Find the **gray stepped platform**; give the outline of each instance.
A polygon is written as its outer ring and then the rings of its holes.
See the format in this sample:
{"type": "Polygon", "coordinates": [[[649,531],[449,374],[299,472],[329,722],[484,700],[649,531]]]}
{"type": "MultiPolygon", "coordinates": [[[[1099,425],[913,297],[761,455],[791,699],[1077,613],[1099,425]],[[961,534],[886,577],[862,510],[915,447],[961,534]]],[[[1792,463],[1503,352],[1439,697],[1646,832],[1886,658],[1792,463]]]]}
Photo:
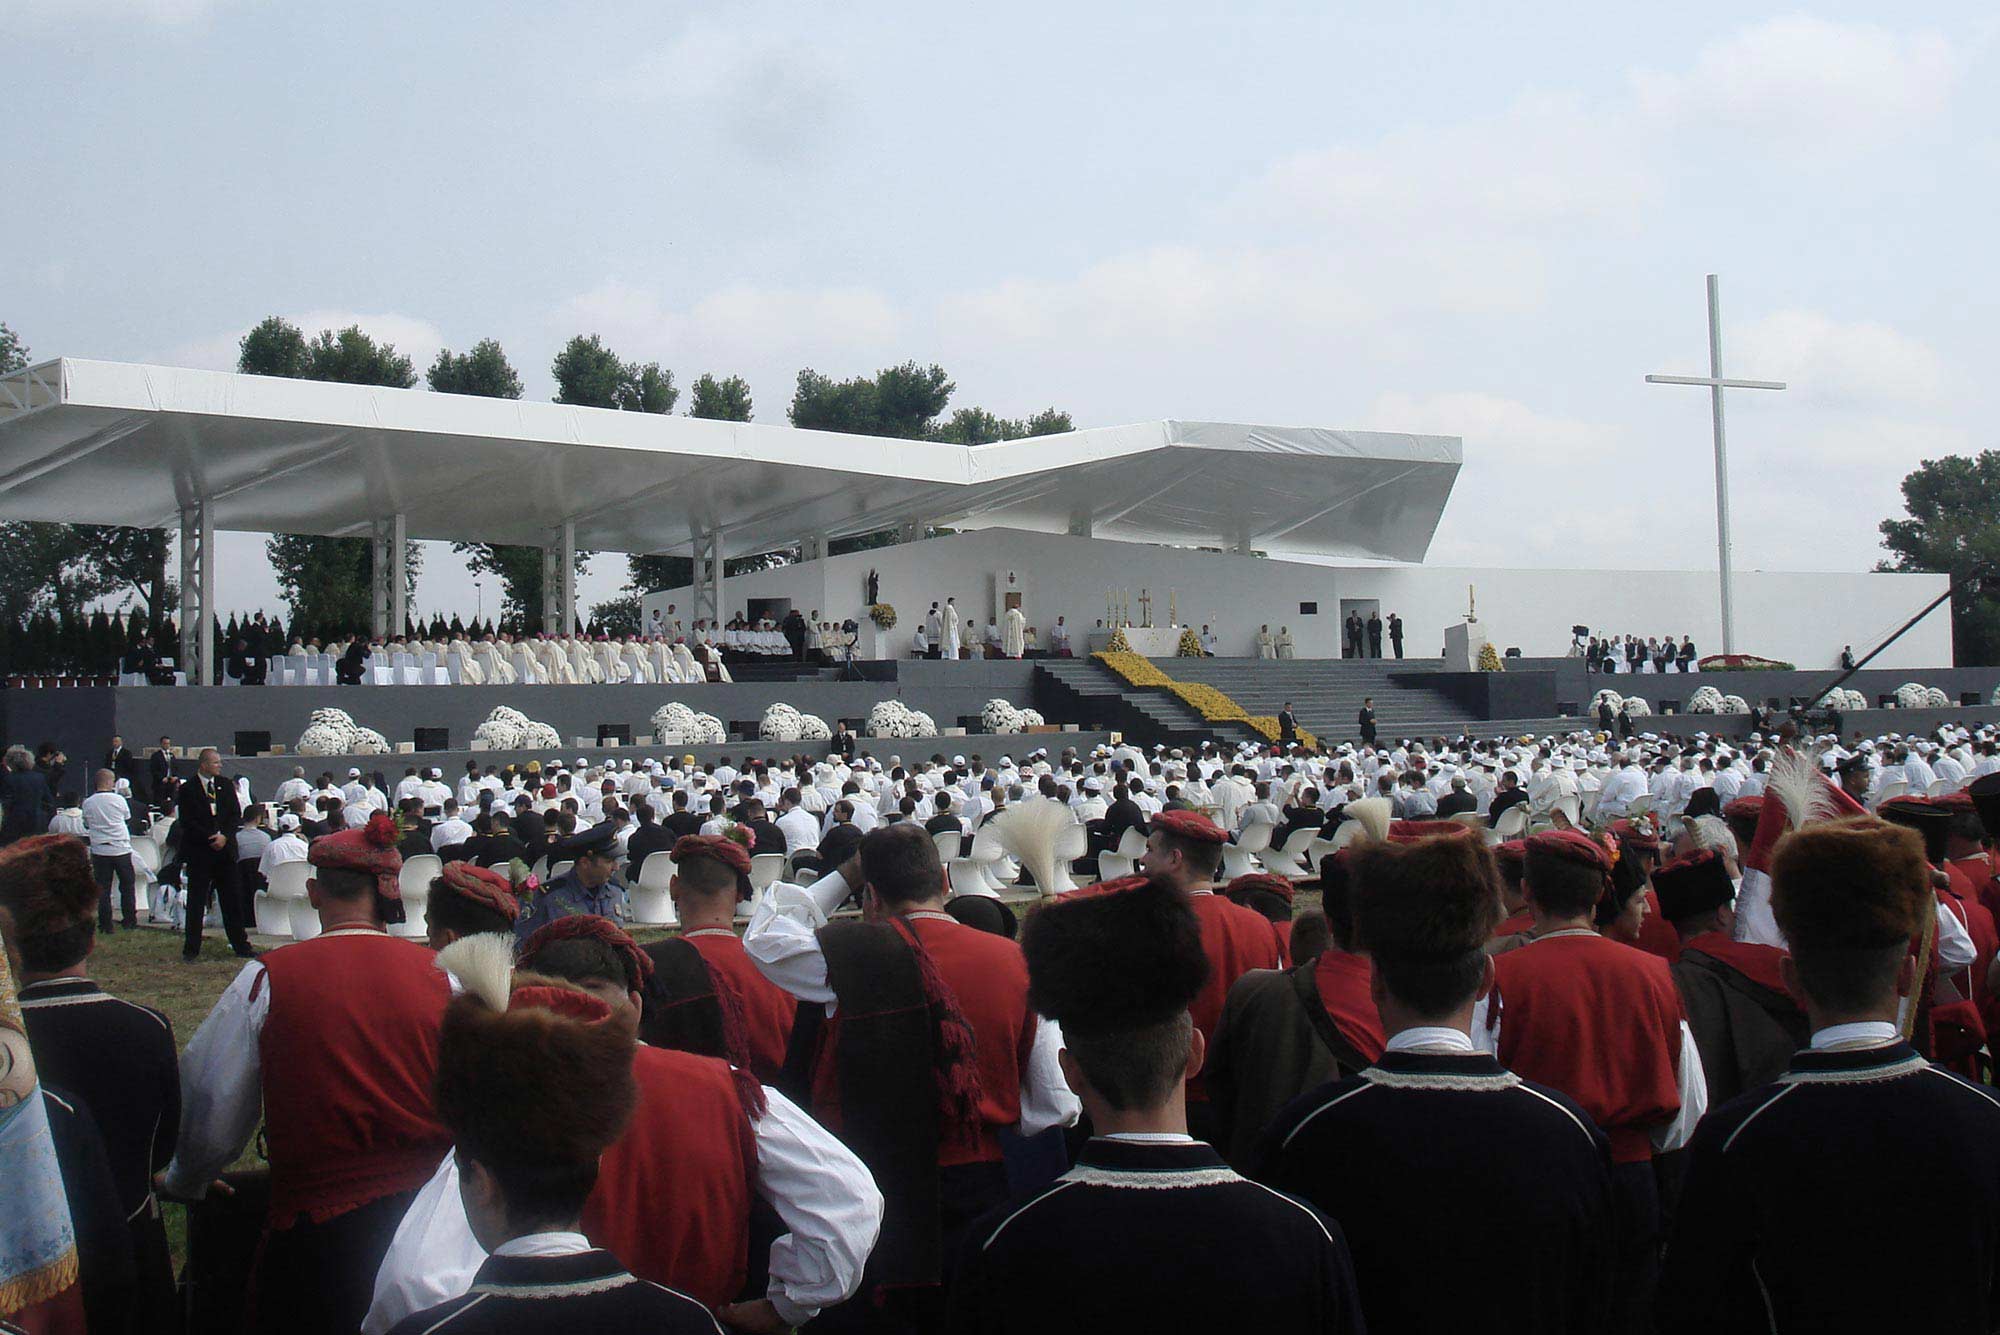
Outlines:
{"type": "Polygon", "coordinates": [[[1302,727],[1325,739],[1358,738],[1357,716],[1364,698],[1373,697],[1379,735],[1384,737],[1458,731],[1481,722],[1463,704],[1423,683],[1422,677],[1439,671],[1440,664],[1405,660],[1285,660],[1179,658],[1154,660],[1157,667],[1178,680],[1208,684],[1230,696],[1251,715],[1276,715],[1289,700],[1302,727]]]}
{"type": "Polygon", "coordinates": [[[1086,729],[1098,728],[1126,733],[1139,742],[1190,742],[1212,737],[1255,739],[1255,731],[1238,724],[1215,725],[1202,718],[1199,713],[1165,691],[1131,687],[1109,669],[1091,659],[1058,659],[1038,661],[1037,702],[1046,715],[1079,721],[1086,729]]]}

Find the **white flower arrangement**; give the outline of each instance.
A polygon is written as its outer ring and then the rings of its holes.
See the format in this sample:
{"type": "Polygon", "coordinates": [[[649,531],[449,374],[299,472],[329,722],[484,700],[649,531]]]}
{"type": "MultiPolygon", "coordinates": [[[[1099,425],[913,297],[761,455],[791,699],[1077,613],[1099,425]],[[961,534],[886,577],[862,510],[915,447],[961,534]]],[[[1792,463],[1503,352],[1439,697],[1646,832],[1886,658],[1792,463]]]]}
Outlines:
{"type": "Polygon", "coordinates": [[[1824,708],[1845,713],[1871,708],[1867,697],[1860,691],[1847,688],[1835,688],[1827,693],[1822,699],[1820,703],[1824,708]]]}
{"type": "Polygon", "coordinates": [[[1720,690],[1712,686],[1702,686],[1691,695],[1686,703],[1685,713],[1715,714],[1723,712],[1724,695],[1720,690]]]}
{"type": "Polygon", "coordinates": [[[1947,709],[1953,707],[1953,703],[1948,693],[1939,688],[1931,687],[1927,689],[1927,707],[1935,709],[1947,709]]]}
{"type": "Polygon", "coordinates": [[[1723,696],[1716,712],[1725,715],[1747,715],[1750,711],[1750,706],[1746,699],[1738,695],[1731,694],[1723,696]]]}
{"type": "Polygon", "coordinates": [[[1636,718],[1649,716],[1653,713],[1648,702],[1641,697],[1633,696],[1623,697],[1623,705],[1625,710],[1631,717],[1636,718]]]}
{"type": "Polygon", "coordinates": [[[1602,706],[1608,704],[1614,713],[1622,706],[1623,698],[1617,690],[1610,688],[1601,689],[1593,696],[1590,706],[1590,713],[1594,716],[1602,706]]]}
{"type": "Polygon", "coordinates": [[[562,738],[553,726],[532,720],[519,711],[507,706],[498,706],[493,709],[486,720],[474,731],[474,739],[484,742],[491,750],[528,750],[561,749],[562,738]]]}
{"type": "Polygon", "coordinates": [[[866,720],[866,731],[872,736],[888,738],[911,738],[932,737],[937,735],[937,727],[934,720],[924,712],[910,709],[897,700],[884,700],[872,707],[866,720]]]}
{"type": "Polygon", "coordinates": [[[764,740],[782,741],[831,740],[831,730],[824,720],[816,716],[804,714],[788,704],[778,702],[765,711],[759,726],[759,737],[764,740]]]}
{"type": "Polygon", "coordinates": [[[1931,707],[1931,689],[1918,683],[1910,682],[1898,687],[1895,693],[1895,706],[1900,709],[1918,709],[1931,707]]]}
{"type": "Polygon", "coordinates": [[[650,720],[657,744],[673,746],[723,743],[727,741],[726,728],[717,716],[698,712],[679,702],[670,702],[655,711],[650,720]]]}
{"type": "Polygon", "coordinates": [[[312,711],[308,724],[294,749],[299,755],[376,755],[389,753],[391,747],[381,733],[358,725],[346,711],[336,708],[323,708],[312,711]]]}
{"type": "Polygon", "coordinates": [[[1996,685],[1988,703],[1995,706],[2000,706],[2000,685],[1996,685]]]}

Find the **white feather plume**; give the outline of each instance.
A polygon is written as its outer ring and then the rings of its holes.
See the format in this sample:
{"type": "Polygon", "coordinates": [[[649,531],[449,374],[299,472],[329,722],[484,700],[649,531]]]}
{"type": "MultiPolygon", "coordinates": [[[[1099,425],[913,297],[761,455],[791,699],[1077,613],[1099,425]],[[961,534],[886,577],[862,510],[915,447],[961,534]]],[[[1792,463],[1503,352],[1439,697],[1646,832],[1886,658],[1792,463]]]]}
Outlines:
{"type": "Polygon", "coordinates": [[[1393,806],[1388,798],[1374,797],[1348,803],[1344,809],[1346,818],[1360,825],[1360,835],[1369,841],[1380,842],[1387,840],[1393,816],[1393,806]]]}
{"type": "Polygon", "coordinates": [[[1074,817],[1066,804],[1054,799],[1037,798],[1007,806],[989,821],[987,827],[992,830],[1007,854],[1018,860],[1032,876],[1045,896],[1064,881],[1057,871],[1057,847],[1062,834],[1074,824],[1074,817]]]}
{"type": "Polygon", "coordinates": [[[478,998],[491,1009],[502,1012],[508,1008],[514,964],[512,935],[502,933],[482,933],[459,938],[436,955],[436,965],[454,978],[465,992],[478,998]]]}
{"type": "Polygon", "coordinates": [[[1777,800],[1784,806],[1788,830],[1797,830],[1808,824],[1834,819],[1840,810],[1816,762],[1810,757],[1795,751],[1786,751],[1779,754],[1771,763],[1766,785],[1766,796],[1777,800]]]}

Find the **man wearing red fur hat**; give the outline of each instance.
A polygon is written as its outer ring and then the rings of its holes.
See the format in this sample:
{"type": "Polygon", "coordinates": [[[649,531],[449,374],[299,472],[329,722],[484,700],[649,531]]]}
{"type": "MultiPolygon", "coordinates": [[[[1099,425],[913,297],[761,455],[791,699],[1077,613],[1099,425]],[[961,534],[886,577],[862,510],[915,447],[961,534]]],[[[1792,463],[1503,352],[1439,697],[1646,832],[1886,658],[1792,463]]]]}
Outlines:
{"type": "MultiPolygon", "coordinates": [[[[1230,987],[1252,969],[1279,969],[1290,963],[1285,943],[1272,921],[1215,893],[1214,880],[1228,836],[1204,815],[1190,811],[1163,811],[1153,819],[1139,869],[1147,876],[1172,886],[1190,903],[1202,925],[1203,948],[1210,965],[1208,977],[1189,1009],[1206,1046],[1214,1037],[1230,987]]],[[[1187,1095],[1189,1124],[1198,1138],[1213,1141],[1218,1132],[1205,1078],[1199,1071],[1189,1081],[1187,1095]]]]}
{"type": "Polygon", "coordinates": [[[676,870],[669,887],[681,926],[681,935],[645,947],[656,968],[657,1005],[650,1008],[648,1018],[661,1032],[646,1034],[649,1042],[741,1060],[765,1083],[776,1083],[784,1065],[797,1004],[794,998],[764,976],[747,954],[733,924],[737,906],[750,897],[750,854],[742,844],[725,836],[692,836],[677,840],[670,854],[676,870]],[[740,1028],[741,1054],[728,1050],[740,1028]]]}
{"type": "Polygon", "coordinates": [[[273,1332],[353,1332],[367,1309],[375,1270],[405,1208],[452,1140],[431,1106],[439,1027],[449,988],[423,945],[389,936],[384,923],[402,919],[395,822],[379,811],[363,826],[313,841],[308,896],[323,925],[320,936],[280,948],[245,966],[192,1039],[182,1059],[183,1113],[181,1137],[164,1182],[176,1194],[198,1197],[243,1151],[263,1117],[271,1169],[271,1204],[254,1289],[256,1329],[273,1332]]]}
{"type": "Polygon", "coordinates": [[[1563,830],[1532,835],[1527,841],[1524,884],[1535,925],[1530,943],[1494,958],[1494,981],[1475,1018],[1474,1035],[1518,1075],[1562,1091],[1589,1112],[1610,1141],[1620,1244],[1613,1286],[1618,1306],[1609,1330],[1639,1330],[1657,1275],[1660,1215],[1652,1157],[1684,1146],[1707,1103],[1702,1063],[1667,964],[1659,957],[1606,938],[1593,927],[1595,908],[1611,886],[1612,854],[1603,844],[1578,832],[1563,830]]]}

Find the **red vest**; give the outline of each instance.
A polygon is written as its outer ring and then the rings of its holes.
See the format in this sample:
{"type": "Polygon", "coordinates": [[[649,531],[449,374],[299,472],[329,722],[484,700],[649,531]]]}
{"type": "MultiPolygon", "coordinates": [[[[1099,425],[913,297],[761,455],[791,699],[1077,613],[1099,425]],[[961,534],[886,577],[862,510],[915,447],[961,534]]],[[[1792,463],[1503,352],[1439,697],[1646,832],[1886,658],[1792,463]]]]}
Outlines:
{"type": "Polygon", "coordinates": [[[797,1006],[796,999],[766,978],[749,958],[739,937],[732,931],[715,930],[685,934],[684,939],[698,951],[723,986],[732,987],[743,1016],[752,1065],[758,1080],[774,1084],[783,1068],[797,1006]]]}
{"type": "Polygon", "coordinates": [[[1321,1004],[1340,1033],[1364,1057],[1371,1061],[1381,1058],[1386,1042],[1379,1015],[1371,994],[1372,964],[1368,956],[1350,953],[1330,946],[1314,962],[1314,981],[1321,1004]]]}
{"type": "Polygon", "coordinates": [[[1683,1007],[1667,965],[1661,958],[1588,932],[1546,936],[1494,958],[1494,990],[1488,1006],[1499,1024],[1499,1061],[1522,1077],[1558,1089],[1580,1104],[1605,1132],[1616,1163],[1644,1162],[1651,1156],[1650,1131],[1679,1112],[1677,1071],[1683,1007]]]}
{"type": "MultiPolygon", "coordinates": [[[[1240,976],[1254,969],[1284,968],[1289,956],[1274,923],[1252,910],[1243,907],[1216,893],[1197,893],[1188,900],[1201,924],[1203,950],[1211,966],[1208,978],[1190,1006],[1191,1018],[1206,1042],[1213,1039],[1229,989],[1240,976]]],[[[1205,1078],[1199,1073],[1187,1082],[1186,1098],[1191,1102],[1207,1101],[1205,1078]]]]}
{"type": "Polygon", "coordinates": [[[271,1184],[270,1221],[275,1228],[290,1227],[302,1213],[320,1223],[379,1198],[422,1185],[453,1141],[431,1109],[439,1030],[450,986],[426,947],[376,930],[347,928],[277,949],[262,957],[270,1003],[259,1044],[271,1184]]]}
{"type": "Polygon", "coordinates": [[[583,1212],[582,1231],[595,1244],[608,1249],[638,1277],[685,1292],[713,1308],[735,1300],[745,1283],[750,1209],[756,1166],[754,1133],[726,1061],[641,1044],[635,1054],[638,1103],[626,1132],[602,1157],[598,1180],[583,1212]]]}
{"type": "Polygon", "coordinates": [[[1656,892],[1649,887],[1644,892],[1648,906],[1646,915],[1641,924],[1636,945],[1638,949],[1662,958],[1670,964],[1678,960],[1682,948],[1678,932],[1664,917],[1656,892]]]}
{"type": "MultiPolygon", "coordinates": [[[[976,1162],[999,1162],[1003,1157],[996,1130],[1019,1122],[1021,1082],[1033,1044],[1037,1019],[1027,1003],[1027,970],[1019,947],[1011,940],[960,923],[946,915],[912,914],[904,919],[919,940],[974,1034],[974,1054],[980,1077],[980,1129],[971,1135],[953,1126],[944,1127],[939,1146],[939,1165],[945,1167],[976,1162]]],[[[828,1019],[815,1071],[814,1103],[827,1125],[838,1133],[839,1086],[837,1061],[840,1015],[828,1019]]]]}

